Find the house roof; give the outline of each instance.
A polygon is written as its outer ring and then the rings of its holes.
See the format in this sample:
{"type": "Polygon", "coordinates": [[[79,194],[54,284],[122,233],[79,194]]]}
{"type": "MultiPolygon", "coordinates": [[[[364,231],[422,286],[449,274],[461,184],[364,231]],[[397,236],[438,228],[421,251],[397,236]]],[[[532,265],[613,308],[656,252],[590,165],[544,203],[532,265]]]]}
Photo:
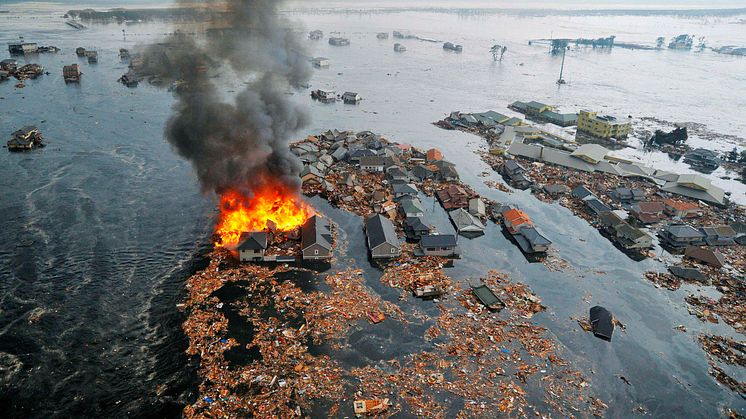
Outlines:
{"type": "Polygon", "coordinates": [[[634,227],[625,222],[623,222],[614,227],[618,236],[626,238],[631,240],[635,240],[646,237],[651,237],[641,230],[634,227]]]}
{"type": "Polygon", "coordinates": [[[582,185],[578,186],[572,190],[572,195],[578,199],[582,199],[593,194],[589,189],[582,185]]]}
{"type": "Polygon", "coordinates": [[[620,224],[624,223],[623,219],[613,211],[607,211],[601,213],[598,215],[600,224],[606,227],[615,227],[620,224]]]}
{"type": "Polygon", "coordinates": [[[416,166],[415,166],[412,172],[414,176],[423,179],[429,178],[434,176],[434,171],[424,165],[420,164],[416,166]]]}
{"type": "Polygon", "coordinates": [[[695,280],[701,282],[707,282],[708,277],[698,269],[678,266],[671,266],[667,268],[672,274],[680,278],[691,280],[695,280]]]}
{"type": "Polygon", "coordinates": [[[599,306],[595,306],[590,309],[590,315],[589,315],[592,328],[592,331],[596,337],[610,341],[614,330],[613,317],[611,313],[603,307],[599,306]]]}
{"type": "Polygon", "coordinates": [[[691,226],[684,224],[671,224],[664,229],[672,236],[678,238],[703,238],[704,236],[700,231],[691,226]]]}
{"type": "Polygon", "coordinates": [[[469,232],[484,231],[486,227],[482,224],[480,220],[470,214],[469,212],[462,208],[460,208],[449,212],[450,217],[456,226],[459,232],[469,232]]]}
{"type": "Polygon", "coordinates": [[[457,240],[455,235],[449,234],[436,234],[432,235],[425,235],[421,237],[420,243],[422,247],[455,247],[457,244],[457,240]]]}
{"type": "Polygon", "coordinates": [[[659,201],[646,201],[642,202],[639,202],[633,206],[633,210],[639,214],[658,214],[664,210],[664,204],[659,201]]]}
{"type": "Polygon", "coordinates": [[[523,211],[515,208],[511,208],[503,212],[504,219],[514,225],[521,224],[531,224],[532,222],[529,216],[523,211]]]}
{"type": "Polygon", "coordinates": [[[711,184],[710,181],[703,178],[697,175],[680,175],[677,182],[667,182],[661,189],[662,191],[684,196],[715,204],[722,205],[724,204],[725,193],[723,189],[711,184]]]}
{"type": "Polygon", "coordinates": [[[301,248],[304,250],[313,245],[317,244],[327,249],[331,250],[331,245],[332,239],[329,221],[316,215],[314,215],[307,220],[302,227],[301,232],[301,248]]]}
{"type": "Polygon", "coordinates": [[[434,161],[441,160],[443,159],[443,155],[441,151],[435,148],[431,148],[433,149],[429,149],[426,153],[426,157],[428,161],[434,161]]]}
{"type": "Polygon", "coordinates": [[[504,161],[504,165],[507,170],[512,172],[518,170],[523,171],[527,170],[525,168],[516,161],[511,159],[509,159],[504,161]]]}
{"type": "Polygon", "coordinates": [[[541,116],[550,120],[553,121],[567,123],[565,122],[570,122],[577,121],[578,115],[574,113],[559,113],[555,111],[550,110],[542,113],[541,116]]]}
{"type": "Polygon", "coordinates": [[[245,232],[240,235],[239,244],[237,248],[239,251],[244,250],[263,250],[267,248],[267,238],[268,236],[266,232],[245,232]]]}
{"type": "Polygon", "coordinates": [[[679,211],[685,211],[698,210],[699,206],[696,203],[669,199],[664,200],[664,204],[679,211]]]}
{"type": "Polygon", "coordinates": [[[430,229],[424,222],[421,217],[406,217],[405,222],[405,227],[410,229],[414,231],[429,231],[430,229]]]}
{"type": "Polygon", "coordinates": [[[609,150],[599,145],[595,144],[583,144],[577,149],[571,153],[571,156],[579,158],[591,163],[597,163],[603,160],[606,155],[608,154],[609,150]]]}
{"type": "Polygon", "coordinates": [[[402,210],[407,214],[420,213],[424,213],[423,206],[421,202],[418,198],[405,197],[400,200],[399,203],[402,210]]]}
{"type": "Polygon", "coordinates": [[[569,188],[565,185],[559,184],[549,184],[543,186],[544,191],[549,194],[558,194],[565,193],[569,192],[569,188]]]}
{"type": "Polygon", "coordinates": [[[378,156],[363,156],[359,159],[361,167],[362,166],[384,166],[386,161],[384,157],[378,156]]]}
{"type": "Polygon", "coordinates": [[[535,227],[531,226],[532,227],[525,227],[520,230],[520,234],[528,240],[530,244],[534,247],[538,245],[548,246],[553,243],[539,230],[535,227]]]}
{"type": "Polygon", "coordinates": [[[685,256],[696,260],[715,267],[720,267],[724,266],[726,262],[723,254],[717,251],[700,247],[690,246],[685,249],[685,256]]]}
{"type": "Polygon", "coordinates": [[[398,238],[394,229],[392,222],[387,218],[379,214],[370,217],[366,222],[366,232],[368,239],[368,244],[371,249],[378,247],[382,244],[387,243],[398,248],[399,244],[398,238]]]}
{"type": "Polygon", "coordinates": [[[585,200],[586,205],[592,210],[597,213],[601,213],[609,211],[611,211],[611,208],[610,208],[605,204],[595,197],[590,199],[585,200]]]}
{"type": "Polygon", "coordinates": [[[731,226],[725,225],[716,225],[712,226],[701,227],[701,231],[708,237],[714,236],[735,238],[737,234],[735,230],[731,226]]]}
{"type": "Polygon", "coordinates": [[[403,183],[399,184],[394,184],[393,187],[393,192],[396,194],[411,194],[415,195],[419,192],[418,191],[417,187],[413,184],[406,184],[403,183]]]}
{"type": "Polygon", "coordinates": [[[532,109],[538,110],[545,107],[546,107],[550,106],[537,101],[530,101],[525,104],[527,108],[532,109]]]}

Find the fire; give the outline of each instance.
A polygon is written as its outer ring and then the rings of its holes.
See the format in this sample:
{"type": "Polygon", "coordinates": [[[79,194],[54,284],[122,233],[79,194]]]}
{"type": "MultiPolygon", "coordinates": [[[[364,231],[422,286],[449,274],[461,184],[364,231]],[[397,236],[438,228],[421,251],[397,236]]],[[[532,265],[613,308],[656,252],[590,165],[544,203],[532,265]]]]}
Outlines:
{"type": "Polygon", "coordinates": [[[240,237],[243,232],[260,231],[265,230],[268,226],[268,222],[273,222],[277,231],[290,231],[302,226],[305,221],[314,214],[313,209],[302,201],[299,196],[282,185],[273,185],[269,184],[259,188],[255,188],[253,197],[247,197],[237,190],[229,190],[221,194],[220,214],[216,229],[221,241],[215,244],[219,247],[234,248],[239,244],[240,237]]]}

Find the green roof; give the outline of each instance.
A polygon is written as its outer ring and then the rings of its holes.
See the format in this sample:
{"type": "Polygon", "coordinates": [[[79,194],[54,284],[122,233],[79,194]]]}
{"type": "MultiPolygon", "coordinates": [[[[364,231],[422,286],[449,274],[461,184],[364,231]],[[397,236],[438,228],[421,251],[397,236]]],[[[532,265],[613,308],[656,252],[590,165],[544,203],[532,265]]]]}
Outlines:
{"type": "Polygon", "coordinates": [[[531,102],[526,103],[526,106],[531,109],[534,109],[538,110],[544,107],[546,107],[550,106],[543,103],[535,101],[531,101],[531,102]]]}
{"type": "Polygon", "coordinates": [[[494,125],[499,123],[503,123],[505,121],[509,119],[509,117],[491,110],[483,113],[476,113],[471,115],[475,118],[481,123],[485,125],[494,125]]]}
{"type": "Polygon", "coordinates": [[[509,126],[513,126],[518,125],[523,122],[522,121],[520,118],[513,117],[501,123],[504,125],[509,126]]]}
{"type": "Polygon", "coordinates": [[[553,121],[564,122],[577,121],[578,115],[574,113],[566,113],[564,114],[553,111],[546,111],[541,113],[541,116],[548,119],[548,120],[553,121]]]}

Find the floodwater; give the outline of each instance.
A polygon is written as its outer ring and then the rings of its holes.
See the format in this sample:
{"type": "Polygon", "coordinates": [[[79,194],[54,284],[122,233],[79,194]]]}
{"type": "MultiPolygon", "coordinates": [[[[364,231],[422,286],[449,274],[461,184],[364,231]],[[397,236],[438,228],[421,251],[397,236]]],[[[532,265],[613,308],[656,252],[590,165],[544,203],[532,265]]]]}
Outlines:
{"type": "MultiPolygon", "coordinates": [[[[559,58],[548,55],[546,46],[528,45],[529,38],[617,36],[618,41],[652,44],[656,37],[688,33],[704,35],[711,46],[746,43],[745,13],[704,15],[542,14],[447,13],[432,11],[334,13],[306,10],[287,13],[306,27],[349,37],[353,45],[336,49],[324,41],[308,43],[313,55],[330,57],[332,67],[315,71],[310,87],[357,91],[365,100],[358,106],[313,103],[305,90],[295,95],[312,112],[313,124],[297,137],[332,128],[375,131],[395,141],[440,148],[457,165],[463,180],[487,197],[524,208],[555,243],[560,256],[573,266],[567,272],[549,272],[542,264],[530,264],[494,225],[476,240],[459,239],[464,257],[447,273],[463,281],[495,268],[509,273],[513,280],[528,283],[549,308],[534,319],[549,329],[562,345],[564,354],[590,379],[598,396],[610,404],[609,417],[634,417],[638,405],[655,416],[712,417],[725,405],[745,413],[746,401],[718,385],[708,374],[708,365],[695,337],[702,332],[735,335],[730,326],[705,324],[688,314],[682,297],[698,289],[687,286],[676,292],[656,289],[640,276],[647,269],[663,269],[656,261],[632,262],[588,224],[557,204],[542,204],[526,192],[504,193],[485,187],[480,172],[491,170],[473,153],[485,144],[481,139],[462,133],[441,130],[430,124],[454,110],[511,112],[505,106],[515,100],[540,100],[558,105],[564,110],[591,108],[621,116],[652,116],[666,121],[703,123],[711,132],[745,137],[746,119],[739,110],[746,109],[746,59],[709,52],[602,50],[582,49],[567,52],[565,77],[570,84],[557,88],[559,58]],[[596,303],[608,308],[627,326],[609,344],[584,334],[570,317],[583,316],[596,303]],[[443,51],[440,44],[406,39],[407,53],[393,52],[393,39],[378,41],[374,33],[393,30],[465,45],[462,55],[443,51]],[[509,46],[504,61],[495,63],[488,51],[495,42],[509,46]],[[672,329],[683,323],[686,334],[672,329]]],[[[0,398],[8,416],[178,416],[179,404],[193,397],[194,371],[185,355],[177,304],[183,295],[183,279],[201,265],[213,221],[214,198],[202,195],[189,165],[175,155],[161,136],[173,100],[168,92],[145,85],[129,90],[115,81],[127,68],[117,57],[118,48],[133,48],[172,30],[165,24],[94,25],[81,32],[64,25],[58,5],[10,6],[11,14],[0,14],[0,44],[23,38],[64,49],[59,53],[27,58],[45,66],[50,73],[17,90],[12,82],[0,83],[0,129],[5,136],[24,124],[38,124],[48,141],[48,148],[25,154],[0,153],[0,279],[0,398]],[[84,75],[80,85],[64,85],[60,67],[78,61],[73,50],[79,46],[99,49],[99,64],[81,62],[84,75]]],[[[313,205],[339,223],[348,244],[349,264],[366,268],[368,285],[387,300],[399,295],[381,284],[366,258],[360,220],[313,198],[313,205]]],[[[745,202],[743,184],[719,179],[720,171],[710,176],[739,202],[745,202]]],[[[686,170],[659,155],[626,152],[642,161],[686,170]]],[[[735,144],[694,136],[691,143],[728,151],[735,144]]],[[[371,345],[362,345],[360,352],[343,355],[353,363],[374,359],[371,345]]],[[[383,331],[385,344],[410,348],[407,338],[383,331]]],[[[448,229],[442,210],[427,200],[426,206],[442,229],[448,229]]],[[[238,90],[244,81],[229,81],[225,90],[238,90]]]]}

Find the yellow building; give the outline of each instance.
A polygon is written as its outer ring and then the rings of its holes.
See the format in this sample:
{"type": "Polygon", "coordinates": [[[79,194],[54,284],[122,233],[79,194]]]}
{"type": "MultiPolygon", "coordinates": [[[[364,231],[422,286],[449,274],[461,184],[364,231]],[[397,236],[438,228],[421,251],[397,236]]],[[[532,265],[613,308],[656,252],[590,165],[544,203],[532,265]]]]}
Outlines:
{"type": "Polygon", "coordinates": [[[611,116],[598,116],[598,113],[585,110],[581,110],[578,115],[577,128],[578,131],[592,136],[607,139],[615,138],[618,139],[623,139],[628,136],[631,128],[630,122],[626,121],[620,121],[611,116]]]}

